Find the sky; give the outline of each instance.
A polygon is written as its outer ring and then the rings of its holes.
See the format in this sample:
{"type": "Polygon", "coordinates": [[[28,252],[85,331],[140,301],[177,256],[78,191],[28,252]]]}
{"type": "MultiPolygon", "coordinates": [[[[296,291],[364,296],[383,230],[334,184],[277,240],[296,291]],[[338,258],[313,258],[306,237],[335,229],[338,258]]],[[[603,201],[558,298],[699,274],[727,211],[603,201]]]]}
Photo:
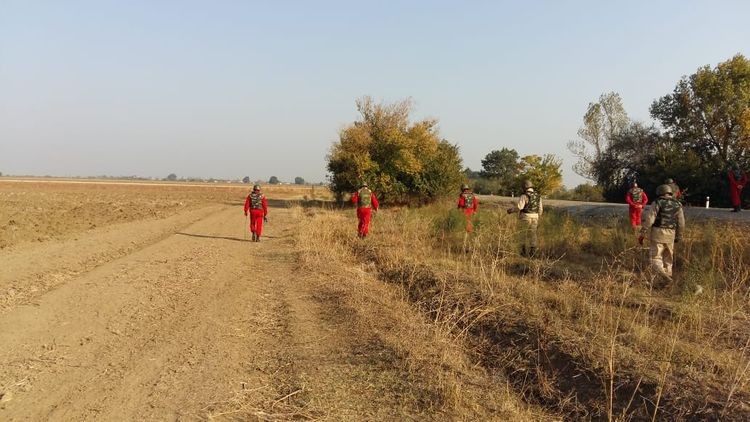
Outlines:
{"type": "Polygon", "coordinates": [[[680,78],[707,64],[713,66],[739,53],[750,56],[750,2],[744,1],[354,1],[107,1],[23,1],[0,0],[0,170],[3,174],[70,176],[118,175],[238,178],[292,180],[298,176],[312,182],[326,181],[325,157],[341,128],[357,119],[355,100],[365,94],[386,103],[410,97],[414,103],[414,119],[438,118],[441,136],[459,145],[465,166],[478,170],[486,153],[504,147],[516,149],[521,155],[554,153],[563,160],[564,183],[570,188],[584,181],[570,169],[576,161],[565,145],[575,137],[588,104],[605,92],[617,91],[632,119],[649,122],[648,108],[655,98],[671,93],[680,78]]]}

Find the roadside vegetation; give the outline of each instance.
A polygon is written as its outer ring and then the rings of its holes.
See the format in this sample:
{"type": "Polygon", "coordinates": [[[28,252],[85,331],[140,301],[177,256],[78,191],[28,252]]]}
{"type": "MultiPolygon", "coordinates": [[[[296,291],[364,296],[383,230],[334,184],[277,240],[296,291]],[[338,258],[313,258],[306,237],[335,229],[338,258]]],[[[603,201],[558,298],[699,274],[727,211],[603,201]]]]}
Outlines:
{"type": "MultiPolygon", "coordinates": [[[[395,290],[393,296],[417,309],[436,331],[453,342],[446,352],[464,354],[476,368],[481,368],[485,391],[495,392],[507,385],[532,409],[537,406],[567,419],[654,420],[706,419],[743,420],[750,418],[750,328],[749,320],[750,248],[741,230],[720,223],[690,224],[683,242],[677,245],[676,281],[671,285],[659,285],[644,266],[647,251],[638,247],[625,218],[580,221],[563,213],[546,212],[541,222],[541,258],[530,260],[519,257],[515,239],[516,219],[506,216],[502,209],[484,209],[477,217],[474,233],[466,235],[463,217],[448,202],[418,209],[395,209],[375,218],[372,238],[362,242],[354,236],[353,216],[339,212],[315,210],[298,239],[303,263],[344,270],[338,282],[341,289],[360,289],[357,279],[349,276],[349,270],[369,274],[395,290]]],[[[463,391],[460,372],[445,371],[437,382],[455,395],[463,391]]],[[[394,321],[388,325],[389,335],[406,346],[416,333],[394,321]]],[[[461,400],[454,399],[435,402],[451,408],[461,400]]],[[[388,316],[370,315],[374,322],[388,316]]],[[[470,402],[478,397],[463,397],[470,402]]]]}

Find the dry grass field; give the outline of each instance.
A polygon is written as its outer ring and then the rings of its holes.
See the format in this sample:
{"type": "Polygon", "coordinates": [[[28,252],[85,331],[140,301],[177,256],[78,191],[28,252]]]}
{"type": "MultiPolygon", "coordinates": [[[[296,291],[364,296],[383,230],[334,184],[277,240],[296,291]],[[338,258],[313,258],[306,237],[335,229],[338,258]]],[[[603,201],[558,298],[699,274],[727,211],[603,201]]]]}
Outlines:
{"type": "Polygon", "coordinates": [[[374,219],[370,238],[357,239],[354,211],[311,200],[330,199],[330,193],[317,187],[263,186],[271,207],[262,243],[247,242],[242,204],[250,186],[0,180],[0,420],[196,420],[747,420],[750,416],[750,336],[749,313],[750,249],[746,227],[717,222],[691,222],[685,241],[679,244],[675,283],[661,286],[644,267],[645,253],[621,218],[582,219],[552,211],[543,217],[541,256],[533,260],[519,257],[515,241],[516,221],[494,205],[482,207],[472,234],[466,235],[461,217],[448,202],[418,209],[383,209],[374,219]]]}
{"type": "MultiPolygon", "coordinates": [[[[347,238],[344,244],[322,251],[311,244],[304,255],[323,266],[340,261],[339,266],[358,265],[381,281],[391,284],[445,335],[451,337],[472,357],[472,361],[497,379],[506,379],[523,401],[569,419],[652,420],[747,420],[750,416],[750,331],[749,318],[750,249],[747,227],[699,220],[689,227],[685,241],[679,244],[675,283],[661,286],[645,267],[646,251],[637,245],[624,217],[578,220],[563,213],[547,212],[541,228],[542,256],[534,261],[519,256],[515,238],[516,219],[493,207],[480,213],[471,236],[463,231],[463,219],[448,203],[417,210],[405,209],[382,213],[375,219],[373,236],[365,242],[335,232],[334,228],[354,222],[336,213],[319,213],[309,227],[309,239],[347,238]],[[698,284],[703,292],[695,294],[698,284]]],[[[405,341],[414,334],[406,329],[400,335],[405,341]]]]}

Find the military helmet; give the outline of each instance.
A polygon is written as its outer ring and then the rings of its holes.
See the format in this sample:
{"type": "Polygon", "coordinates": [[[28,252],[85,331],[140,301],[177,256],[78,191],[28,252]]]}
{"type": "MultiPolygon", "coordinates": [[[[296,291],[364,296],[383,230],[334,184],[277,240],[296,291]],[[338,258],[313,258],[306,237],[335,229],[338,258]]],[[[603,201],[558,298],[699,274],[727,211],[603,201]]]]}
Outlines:
{"type": "Polygon", "coordinates": [[[470,187],[466,184],[462,184],[461,187],[462,192],[464,190],[468,190],[469,188],[470,187]]]}
{"type": "Polygon", "coordinates": [[[663,185],[658,186],[656,190],[657,195],[660,196],[667,194],[672,195],[673,191],[671,186],[667,184],[663,184],[663,185]]]}
{"type": "Polygon", "coordinates": [[[534,186],[532,182],[533,181],[527,180],[523,182],[523,187],[525,190],[528,189],[533,188],[534,186]]]}
{"type": "Polygon", "coordinates": [[[253,186],[253,191],[258,191],[260,190],[260,186],[256,184],[256,185],[253,186]]]}
{"type": "Polygon", "coordinates": [[[636,180],[632,180],[634,181],[631,181],[631,187],[638,187],[638,182],[636,180]]]}
{"type": "Polygon", "coordinates": [[[675,181],[671,178],[667,178],[664,182],[666,184],[673,184],[674,182],[675,181]]]}
{"type": "Polygon", "coordinates": [[[359,184],[360,187],[368,187],[368,185],[367,181],[363,180],[361,180],[359,184]]]}

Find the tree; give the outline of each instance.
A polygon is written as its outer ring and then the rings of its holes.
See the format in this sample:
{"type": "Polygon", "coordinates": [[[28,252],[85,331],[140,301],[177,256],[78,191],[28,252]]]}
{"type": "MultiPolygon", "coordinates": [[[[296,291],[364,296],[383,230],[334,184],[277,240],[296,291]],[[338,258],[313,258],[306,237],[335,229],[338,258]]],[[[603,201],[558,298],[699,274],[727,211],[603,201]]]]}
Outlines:
{"type": "Polygon", "coordinates": [[[522,168],[517,151],[513,149],[502,148],[501,150],[494,150],[487,154],[482,161],[482,169],[481,173],[482,177],[495,181],[497,186],[497,190],[503,194],[507,194],[512,191],[518,176],[522,168]]]}
{"type": "Polygon", "coordinates": [[[746,167],[750,158],[750,60],[739,54],[727,61],[720,63],[713,69],[707,65],[698,69],[694,74],[680,80],[672,93],[654,101],[650,109],[651,113],[677,141],[690,148],[699,155],[704,165],[710,166],[715,170],[723,170],[736,162],[746,167]]]}
{"type": "Polygon", "coordinates": [[[250,183],[250,180],[249,176],[245,176],[242,180],[243,183],[248,184],[250,183]]]}
{"type": "Polygon", "coordinates": [[[295,184],[300,185],[304,185],[305,183],[305,182],[304,178],[297,176],[299,177],[295,177],[294,182],[295,184]]]}
{"type": "Polygon", "coordinates": [[[166,180],[170,181],[174,181],[177,180],[177,175],[174,173],[170,173],[166,178],[166,180]]]}
{"type": "Polygon", "coordinates": [[[625,128],[629,122],[628,116],[624,109],[620,95],[614,92],[601,94],[598,102],[590,103],[583,119],[584,125],[578,130],[578,135],[581,139],[568,142],[568,149],[580,159],[572,168],[576,173],[591,180],[595,180],[594,167],[607,149],[611,140],[625,128]]]}
{"type": "Polygon", "coordinates": [[[522,182],[527,180],[531,181],[538,192],[544,193],[550,193],[562,186],[562,176],[561,169],[562,161],[557,157],[552,154],[547,154],[543,156],[534,155],[525,156],[521,158],[522,170],[518,180],[518,190],[520,190],[522,182]]]}
{"type": "Polygon", "coordinates": [[[390,104],[376,103],[369,97],[362,97],[355,102],[361,118],[339,131],[339,141],[333,144],[327,158],[327,166],[331,190],[340,198],[347,192],[355,190],[361,180],[367,180],[371,189],[376,191],[384,202],[406,203],[410,202],[425,203],[446,193],[454,191],[464,178],[458,147],[439,137],[436,120],[430,119],[412,122],[409,117],[412,107],[411,101],[406,100],[390,104]]]}
{"type": "Polygon", "coordinates": [[[271,184],[280,184],[280,180],[275,176],[271,176],[269,179],[268,183],[271,184]]]}

